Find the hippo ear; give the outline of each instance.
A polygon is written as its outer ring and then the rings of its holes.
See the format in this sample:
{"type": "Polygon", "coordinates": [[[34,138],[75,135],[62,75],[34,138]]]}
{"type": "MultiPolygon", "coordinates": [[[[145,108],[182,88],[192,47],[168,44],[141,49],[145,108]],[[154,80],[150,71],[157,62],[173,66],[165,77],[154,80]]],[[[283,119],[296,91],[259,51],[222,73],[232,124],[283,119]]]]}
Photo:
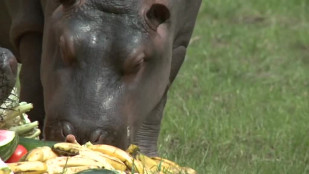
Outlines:
{"type": "Polygon", "coordinates": [[[67,8],[68,7],[72,6],[79,0],[58,0],[63,6],[67,8]]]}
{"type": "Polygon", "coordinates": [[[156,30],[158,26],[166,21],[170,18],[170,12],[168,8],[165,5],[161,4],[153,4],[149,10],[147,11],[146,15],[148,23],[151,27],[152,28],[156,30]]]}

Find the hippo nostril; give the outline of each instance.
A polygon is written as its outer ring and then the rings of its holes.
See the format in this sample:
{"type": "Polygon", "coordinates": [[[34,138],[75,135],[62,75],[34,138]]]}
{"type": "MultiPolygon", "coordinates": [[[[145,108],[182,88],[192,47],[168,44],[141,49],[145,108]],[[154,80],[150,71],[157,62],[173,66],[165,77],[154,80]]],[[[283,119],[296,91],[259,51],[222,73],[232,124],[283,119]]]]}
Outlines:
{"type": "Polygon", "coordinates": [[[62,122],[62,133],[63,137],[65,137],[70,134],[73,134],[73,126],[68,122],[62,122]]]}
{"type": "Polygon", "coordinates": [[[92,142],[96,144],[101,143],[103,143],[106,136],[107,136],[107,132],[100,129],[98,129],[94,131],[91,136],[91,140],[90,138],[91,142],[92,142]]]}

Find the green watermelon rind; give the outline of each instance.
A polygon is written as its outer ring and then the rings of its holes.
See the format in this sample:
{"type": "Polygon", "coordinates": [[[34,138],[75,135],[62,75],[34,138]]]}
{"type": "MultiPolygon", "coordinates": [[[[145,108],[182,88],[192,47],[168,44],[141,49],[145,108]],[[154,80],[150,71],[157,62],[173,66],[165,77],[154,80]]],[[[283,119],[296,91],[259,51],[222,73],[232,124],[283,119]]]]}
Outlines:
{"type": "Polygon", "coordinates": [[[17,134],[13,131],[4,130],[0,130],[0,156],[1,160],[5,161],[10,158],[10,157],[14,152],[18,144],[18,138],[17,134]]]}

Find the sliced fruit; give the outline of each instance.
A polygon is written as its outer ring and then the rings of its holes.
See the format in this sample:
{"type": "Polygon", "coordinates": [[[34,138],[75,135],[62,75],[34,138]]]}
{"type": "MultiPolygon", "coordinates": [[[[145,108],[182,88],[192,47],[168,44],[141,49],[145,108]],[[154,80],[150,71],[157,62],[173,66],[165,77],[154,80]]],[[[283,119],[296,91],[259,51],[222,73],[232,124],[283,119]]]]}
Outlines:
{"type": "Polygon", "coordinates": [[[19,138],[14,131],[4,130],[0,130],[0,158],[4,161],[5,161],[10,158],[10,157],[14,152],[18,144],[18,138],[19,138]]]}
{"type": "Polygon", "coordinates": [[[14,152],[11,156],[6,162],[7,163],[11,163],[20,161],[28,152],[26,148],[21,145],[18,145],[14,152]]]}

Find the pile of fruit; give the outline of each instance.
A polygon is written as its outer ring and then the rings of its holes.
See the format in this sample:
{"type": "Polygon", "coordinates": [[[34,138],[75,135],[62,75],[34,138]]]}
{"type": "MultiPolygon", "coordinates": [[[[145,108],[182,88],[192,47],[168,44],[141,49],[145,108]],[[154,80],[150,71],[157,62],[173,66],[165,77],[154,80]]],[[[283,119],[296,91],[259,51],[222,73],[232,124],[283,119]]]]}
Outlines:
{"type": "Polygon", "coordinates": [[[88,143],[81,145],[77,143],[59,142],[50,142],[24,138],[20,138],[12,131],[0,130],[0,152],[1,159],[5,161],[10,157],[10,161],[4,164],[0,165],[0,174],[10,174],[11,172],[18,173],[37,174],[41,173],[54,174],[88,173],[95,173],[126,174],[130,173],[143,174],[193,174],[197,173],[193,169],[186,167],[182,167],[171,161],[158,157],[151,158],[141,153],[136,145],[130,145],[126,151],[110,145],[102,144],[95,144],[88,143]],[[14,153],[11,149],[17,148],[19,155],[16,155],[16,150],[14,153]],[[23,151],[17,146],[25,147],[23,151]]]}
{"type": "Polygon", "coordinates": [[[77,143],[60,142],[40,141],[39,136],[41,132],[37,121],[31,122],[26,113],[33,108],[32,104],[24,102],[19,103],[18,96],[12,93],[8,99],[0,106],[0,174],[42,174],[62,174],[81,173],[122,174],[193,174],[197,173],[193,169],[186,167],[182,167],[171,161],[158,157],[151,158],[141,153],[139,149],[136,145],[130,145],[126,151],[110,145],[102,144],[95,145],[88,143],[81,145],[77,143]]]}

